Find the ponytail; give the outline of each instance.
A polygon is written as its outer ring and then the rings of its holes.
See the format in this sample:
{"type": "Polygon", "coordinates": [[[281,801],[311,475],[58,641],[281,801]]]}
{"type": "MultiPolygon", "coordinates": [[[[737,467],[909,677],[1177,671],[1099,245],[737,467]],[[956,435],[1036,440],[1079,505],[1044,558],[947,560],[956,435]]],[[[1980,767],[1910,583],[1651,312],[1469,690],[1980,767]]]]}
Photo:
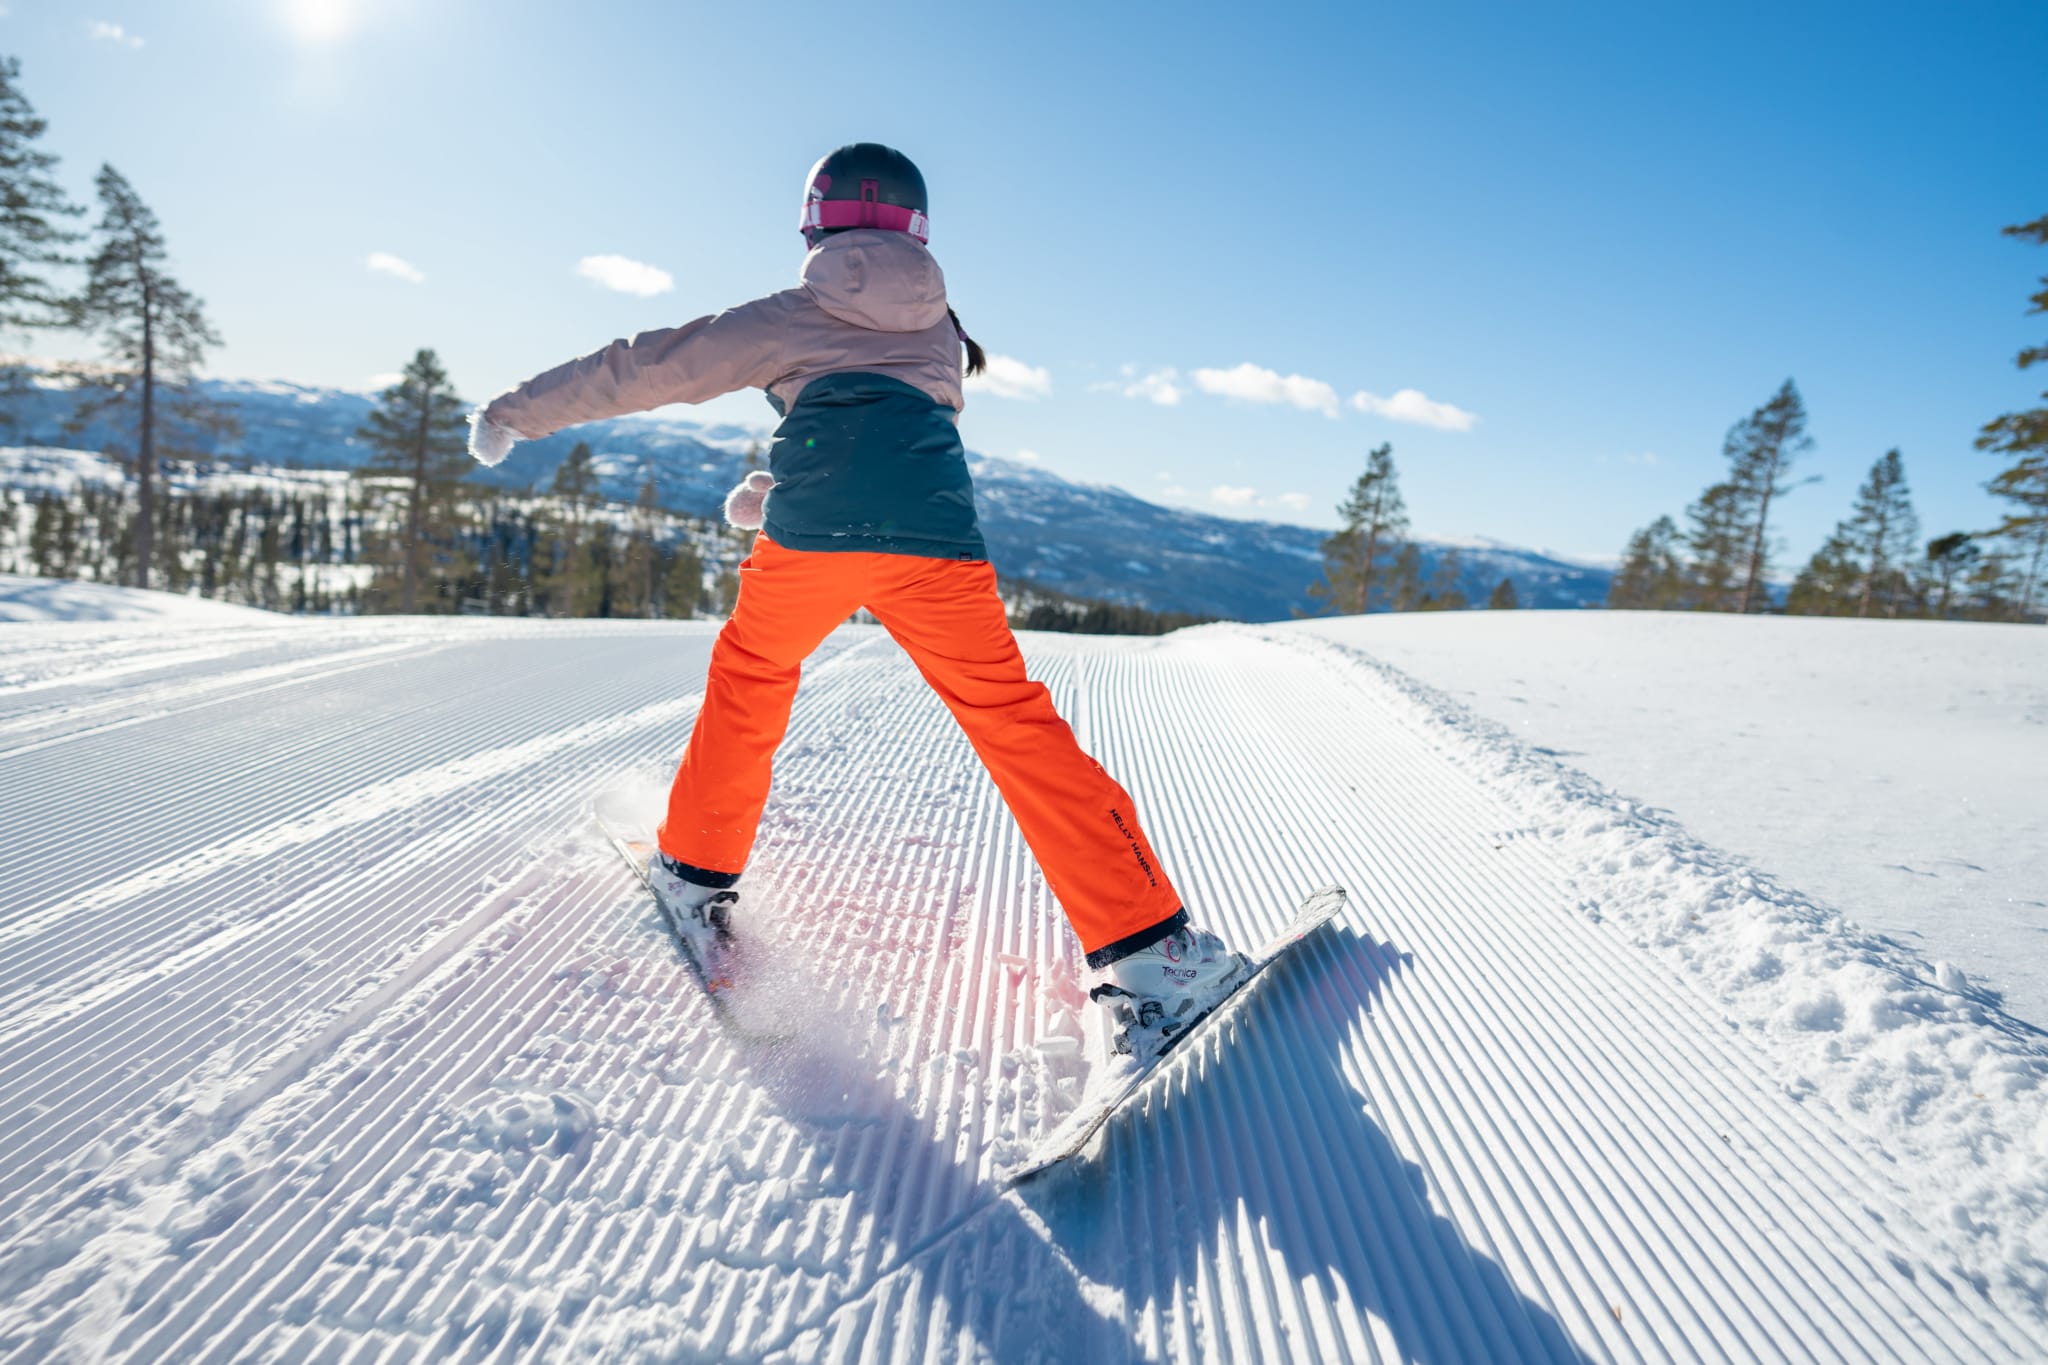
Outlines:
{"type": "Polygon", "coordinates": [[[960,340],[965,347],[967,358],[965,373],[969,376],[979,376],[986,368],[986,356],[981,346],[965,332],[955,311],[949,307],[948,315],[960,340]]]}

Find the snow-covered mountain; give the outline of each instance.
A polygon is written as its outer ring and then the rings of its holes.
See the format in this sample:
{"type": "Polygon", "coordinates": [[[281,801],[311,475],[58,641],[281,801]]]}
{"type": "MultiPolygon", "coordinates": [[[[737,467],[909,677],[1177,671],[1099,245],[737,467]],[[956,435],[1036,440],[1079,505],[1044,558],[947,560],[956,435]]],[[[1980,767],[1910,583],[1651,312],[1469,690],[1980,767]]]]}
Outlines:
{"type": "MultiPolygon", "coordinates": [[[[1116,487],[1080,484],[1025,463],[976,455],[973,464],[983,529],[1000,571],[1074,595],[1177,611],[1255,621],[1281,619],[1316,608],[1306,589],[1320,577],[1319,545],[1327,533],[1313,528],[1223,518],[1154,504],[1116,487]]],[[[505,465],[475,476],[506,487],[545,486],[579,440],[597,453],[605,494],[630,501],[651,477],[665,506],[694,515],[712,515],[742,471],[750,447],[765,447],[765,430],[696,422],[664,415],[598,422],[519,447],[505,465]]],[[[375,401],[369,394],[268,381],[207,381],[203,388],[241,420],[241,434],[198,451],[286,467],[354,467],[368,454],[356,434],[375,401]]],[[[1604,602],[1610,571],[1529,550],[1478,540],[1459,543],[1420,542],[1426,571],[1433,572],[1445,551],[1458,550],[1460,588],[1476,605],[1505,577],[1525,607],[1580,607],[1604,602]]],[[[118,449],[129,443],[128,434],[102,423],[67,429],[76,403],[65,390],[45,386],[12,403],[11,443],[118,449]]]]}

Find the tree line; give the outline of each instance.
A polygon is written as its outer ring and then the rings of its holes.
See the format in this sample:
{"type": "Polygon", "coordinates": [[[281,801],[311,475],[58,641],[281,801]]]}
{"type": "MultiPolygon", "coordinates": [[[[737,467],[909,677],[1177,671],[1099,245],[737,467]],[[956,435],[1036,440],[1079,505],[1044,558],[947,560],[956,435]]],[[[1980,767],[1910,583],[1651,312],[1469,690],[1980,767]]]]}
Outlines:
{"type": "MultiPolygon", "coordinates": [[[[1407,537],[1409,524],[1390,444],[1383,443],[1368,453],[1367,465],[1337,509],[1342,526],[1320,544],[1324,576],[1307,589],[1310,596],[1323,602],[1322,614],[1349,615],[1379,610],[1406,611],[1462,610],[1471,604],[1459,585],[1461,563],[1456,549],[1446,549],[1427,570],[1420,547],[1407,537]]],[[[1516,609],[1520,603],[1512,581],[1504,576],[1491,592],[1487,604],[1490,609],[1516,609]]]]}
{"type": "MultiPolygon", "coordinates": [[[[235,431],[232,415],[203,399],[193,380],[207,352],[222,343],[200,300],[172,275],[162,225],[124,176],[103,164],[94,181],[101,217],[88,233],[71,225],[85,213],[54,180],[57,158],[37,145],[47,128],[21,90],[19,60],[0,56],[0,327],[20,332],[72,331],[99,342],[105,363],[60,366],[59,375],[83,392],[68,429],[103,421],[133,438],[102,452],[128,472],[129,485],[6,499],[0,531],[11,547],[10,563],[29,571],[191,591],[278,609],[369,611],[474,611],[609,616],[686,616],[729,607],[736,585],[724,536],[711,524],[661,509],[651,480],[630,509],[602,500],[590,448],[578,445],[545,495],[512,495],[470,482],[463,403],[434,350],[419,349],[358,434],[372,453],[351,487],[337,494],[255,489],[167,488],[163,473],[235,431]],[[79,276],[74,288],[57,282],[66,271],[79,276]]],[[[0,423],[13,424],[6,398],[36,377],[28,366],[0,371],[0,423]]]]}
{"type": "MultiPolygon", "coordinates": [[[[1793,579],[1783,605],[1787,613],[1892,618],[1906,617],[2024,621],[2042,619],[2043,571],[2048,565],[2048,405],[1998,417],[1981,428],[1975,446],[2011,459],[1985,486],[2013,506],[1995,527],[1952,531],[1923,542],[1900,450],[1889,450],[1873,463],[1846,516],[1793,579]]],[[[1687,509],[1684,529],[1665,515],[1631,535],[1610,588],[1607,605],[1618,608],[1750,612],[1767,609],[1771,548],[1769,517],[1773,504],[1800,485],[1789,480],[1796,459],[1811,449],[1806,410],[1795,383],[1789,378],[1770,399],[1731,428],[1723,444],[1729,471],[1687,509]]],[[[2048,246],[2048,217],[2005,229],[2005,233],[2048,246]]],[[[2048,360],[2048,345],[2023,349],[2016,362],[2022,370],[2048,360]]],[[[2044,276],[2029,313],[2048,313],[2048,276],[2044,276]]]]}
{"type": "MultiPolygon", "coordinates": [[[[732,565],[742,551],[712,522],[659,510],[647,496],[633,506],[598,497],[587,445],[577,447],[564,491],[516,492],[473,486],[436,505],[420,543],[413,586],[416,611],[517,615],[678,618],[729,610],[738,586],[732,565]]],[[[248,472],[173,463],[154,503],[152,580],[165,589],[279,611],[368,613],[403,609],[408,491],[377,477],[248,472]]],[[[131,583],[138,501],[131,481],[53,490],[0,492],[0,572],[131,583]]]]}
{"type": "Polygon", "coordinates": [[[1218,617],[1173,611],[1158,611],[1135,605],[1076,597],[1027,580],[1001,577],[998,586],[1011,625],[1016,629],[1102,635],[1161,635],[1184,628],[1216,622],[1218,617]]]}

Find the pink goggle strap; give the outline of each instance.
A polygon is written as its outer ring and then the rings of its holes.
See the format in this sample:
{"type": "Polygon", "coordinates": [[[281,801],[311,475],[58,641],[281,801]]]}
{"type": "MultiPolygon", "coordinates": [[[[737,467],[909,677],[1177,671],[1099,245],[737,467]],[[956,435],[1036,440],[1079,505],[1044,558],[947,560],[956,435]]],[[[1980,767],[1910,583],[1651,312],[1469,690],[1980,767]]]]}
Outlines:
{"type": "MultiPolygon", "coordinates": [[[[923,212],[865,197],[859,200],[807,200],[799,228],[807,233],[810,229],[873,228],[910,233],[923,244],[929,242],[929,220],[923,212]]],[[[863,185],[864,194],[872,192],[869,185],[863,185]]]]}

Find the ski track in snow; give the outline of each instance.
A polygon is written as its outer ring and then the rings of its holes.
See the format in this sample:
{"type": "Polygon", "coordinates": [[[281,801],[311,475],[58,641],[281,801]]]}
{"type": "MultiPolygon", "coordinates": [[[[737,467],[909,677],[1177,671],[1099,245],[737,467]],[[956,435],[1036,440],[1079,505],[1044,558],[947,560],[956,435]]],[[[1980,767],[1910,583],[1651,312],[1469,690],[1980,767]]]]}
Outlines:
{"type": "MultiPolygon", "coordinates": [[[[641,890],[582,814],[592,796],[628,786],[657,806],[693,713],[712,632],[700,624],[365,621],[206,630],[24,627],[0,641],[0,1360],[1890,1360],[2037,1359],[2043,1332],[2041,1049],[1984,1012],[1924,1003],[1887,1024],[1910,1054],[1887,1074],[1759,1023],[1709,933],[1657,927],[1651,884],[1696,921],[1724,907],[1729,872],[1611,798],[1539,769],[1401,676],[1285,630],[1211,627],[1153,641],[1027,637],[1027,654],[1088,747],[1132,789],[1168,868],[1199,919],[1241,943],[1264,938],[1314,885],[1345,883],[1353,904],[1107,1131],[1095,1159],[1005,1195],[998,1172],[1073,1106],[1082,1078],[1080,957],[1001,803],[944,711],[881,631],[842,629],[808,666],[743,905],[767,981],[744,1005],[799,1025],[777,1050],[739,1051],[686,977],[641,890]],[[1994,1072],[2027,1131],[1935,1123],[1859,1097],[1919,1064],[1923,1105],[1994,1072]],[[1968,1163],[2008,1172],[2001,1188],[1928,1189],[1968,1163]],[[1988,1071],[1944,1075],[1961,1051],[1988,1071]]],[[[1779,966],[1818,989],[1842,962],[1784,950],[1779,966]]]]}

